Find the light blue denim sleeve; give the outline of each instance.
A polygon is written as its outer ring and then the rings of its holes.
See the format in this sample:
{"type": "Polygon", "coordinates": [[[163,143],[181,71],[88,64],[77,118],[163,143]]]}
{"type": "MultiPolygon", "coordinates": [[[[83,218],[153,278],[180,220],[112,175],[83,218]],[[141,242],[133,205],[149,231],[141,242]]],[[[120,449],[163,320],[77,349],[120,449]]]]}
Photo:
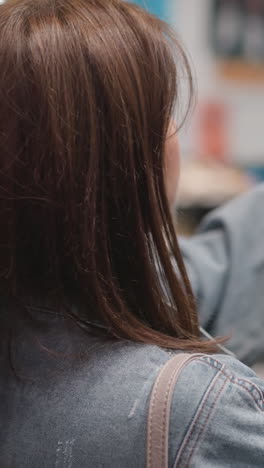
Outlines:
{"type": "MultiPolygon", "coordinates": [[[[217,468],[222,467],[247,468],[251,467],[260,468],[264,466],[264,408],[263,399],[264,381],[258,379],[252,370],[233,358],[215,355],[202,358],[203,362],[196,363],[196,373],[200,380],[199,388],[203,387],[203,395],[198,401],[196,412],[182,438],[174,459],[174,467],[186,466],[196,468],[217,468]],[[211,368],[212,380],[204,387],[203,381],[208,373],[208,368],[211,368]]],[[[184,385],[186,380],[192,381],[195,370],[194,364],[185,370],[185,375],[180,379],[178,393],[184,385]]],[[[177,425],[180,416],[184,420],[179,403],[175,398],[176,403],[173,409],[172,415],[177,425]]]]}
{"type": "Polygon", "coordinates": [[[262,184],[255,189],[243,196],[234,200],[225,206],[216,210],[206,217],[195,236],[190,239],[181,239],[181,249],[194,290],[197,299],[201,324],[213,335],[230,335],[229,348],[242,360],[250,365],[264,358],[264,185],[262,184]]]}

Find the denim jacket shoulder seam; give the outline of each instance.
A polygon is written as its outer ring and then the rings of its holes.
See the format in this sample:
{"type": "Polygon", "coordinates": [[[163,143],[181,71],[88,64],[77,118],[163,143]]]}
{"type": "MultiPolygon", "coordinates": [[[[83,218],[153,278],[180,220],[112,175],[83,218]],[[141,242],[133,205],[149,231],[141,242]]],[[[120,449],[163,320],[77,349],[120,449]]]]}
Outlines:
{"type": "Polygon", "coordinates": [[[190,427],[181,444],[174,463],[173,467],[182,466],[188,466],[194,454],[203,433],[217,403],[220,397],[225,389],[228,382],[237,386],[246,391],[251,398],[252,403],[256,405],[258,410],[264,411],[263,393],[255,384],[245,379],[238,379],[228,368],[225,364],[209,356],[202,356],[196,360],[209,365],[213,370],[217,371],[206,392],[201,403],[198,407],[190,427]],[[214,390],[216,383],[222,376],[223,382],[214,397],[204,421],[200,421],[200,427],[197,434],[195,434],[195,426],[204,412],[205,406],[208,401],[210,392],[214,390]],[[191,444],[191,439],[194,434],[196,439],[191,444]]]}
{"type": "Polygon", "coordinates": [[[220,373],[227,377],[229,381],[233,384],[238,386],[244,390],[249,394],[256,404],[261,411],[264,411],[264,396],[262,391],[253,383],[243,378],[237,378],[227,367],[227,366],[216,359],[209,356],[204,356],[199,358],[200,361],[205,363],[211,367],[215,369],[217,368],[220,373]]]}
{"type": "Polygon", "coordinates": [[[221,395],[224,391],[227,383],[227,380],[224,380],[221,387],[218,391],[216,395],[215,399],[208,413],[207,417],[202,427],[199,432],[195,443],[189,455],[187,462],[187,467],[190,462],[194,454],[199,442],[200,438],[202,435],[211,416],[213,411],[216,406],[217,402],[221,395]]]}
{"type": "Polygon", "coordinates": [[[210,383],[196,411],[192,422],[181,444],[174,463],[174,468],[177,467],[179,462],[181,462],[180,466],[185,466],[185,461],[183,465],[182,462],[184,458],[188,457],[188,464],[194,452],[197,447],[199,441],[212,414],[214,408],[228,381],[225,375],[217,372],[210,383]],[[223,381],[221,384],[208,408],[206,409],[210,396],[213,391],[214,394],[214,389],[218,384],[219,378],[223,377],[223,381]],[[196,435],[195,436],[194,444],[189,454],[186,453],[186,450],[191,441],[192,435],[196,435]],[[201,426],[199,429],[197,434],[195,434],[197,422],[201,419],[205,414],[205,420],[201,422],[201,426]]]}

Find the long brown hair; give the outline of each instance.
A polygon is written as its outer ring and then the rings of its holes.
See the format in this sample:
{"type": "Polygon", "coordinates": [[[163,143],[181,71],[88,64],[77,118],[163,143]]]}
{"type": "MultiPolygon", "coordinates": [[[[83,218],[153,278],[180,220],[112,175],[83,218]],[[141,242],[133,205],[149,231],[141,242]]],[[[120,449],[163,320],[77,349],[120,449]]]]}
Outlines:
{"type": "Polygon", "coordinates": [[[179,249],[167,200],[163,174],[163,164],[166,135],[174,107],[178,102],[179,86],[182,70],[186,71],[191,83],[188,61],[181,47],[166,24],[134,5],[118,0],[11,0],[0,6],[0,269],[1,293],[26,305],[28,297],[44,297],[65,306],[65,312],[70,304],[77,305],[71,313],[77,323],[85,327],[92,321],[105,326],[110,336],[173,348],[211,351],[213,346],[200,340],[198,322],[193,296],[179,249]]]}

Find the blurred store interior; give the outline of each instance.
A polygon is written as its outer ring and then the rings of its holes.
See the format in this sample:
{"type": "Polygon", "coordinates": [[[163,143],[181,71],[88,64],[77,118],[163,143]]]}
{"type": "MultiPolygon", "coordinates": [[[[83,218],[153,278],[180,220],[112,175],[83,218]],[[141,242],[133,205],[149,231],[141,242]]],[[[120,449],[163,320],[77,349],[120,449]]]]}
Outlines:
{"type": "Polygon", "coordinates": [[[213,208],[248,189],[264,179],[264,0],[137,0],[136,2],[168,21],[175,27],[189,54],[194,72],[197,98],[195,108],[179,133],[182,157],[182,170],[177,212],[185,233],[191,232],[203,215],[213,208]]]}

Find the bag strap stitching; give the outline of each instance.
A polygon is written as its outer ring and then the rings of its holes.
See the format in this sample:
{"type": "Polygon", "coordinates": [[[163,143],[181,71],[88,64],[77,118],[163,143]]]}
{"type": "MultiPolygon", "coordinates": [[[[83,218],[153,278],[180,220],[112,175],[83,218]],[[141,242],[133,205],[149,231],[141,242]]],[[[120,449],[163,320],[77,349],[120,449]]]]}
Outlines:
{"type": "Polygon", "coordinates": [[[160,464],[167,467],[168,463],[168,448],[169,428],[170,406],[174,387],[177,381],[179,375],[187,363],[192,360],[202,356],[203,355],[197,353],[192,355],[188,354],[180,354],[176,355],[163,366],[154,384],[152,392],[148,418],[147,461],[147,468],[153,468],[158,458],[160,464]],[[153,430],[157,428],[160,424],[161,431],[156,432],[156,443],[158,446],[153,447],[153,430]],[[155,460],[153,460],[155,450],[157,455],[155,460]],[[160,415],[160,420],[156,420],[158,416],[157,411],[160,415]],[[158,406],[160,407],[160,411],[158,411],[158,406]],[[154,422],[155,417],[156,421],[154,422]]]}

